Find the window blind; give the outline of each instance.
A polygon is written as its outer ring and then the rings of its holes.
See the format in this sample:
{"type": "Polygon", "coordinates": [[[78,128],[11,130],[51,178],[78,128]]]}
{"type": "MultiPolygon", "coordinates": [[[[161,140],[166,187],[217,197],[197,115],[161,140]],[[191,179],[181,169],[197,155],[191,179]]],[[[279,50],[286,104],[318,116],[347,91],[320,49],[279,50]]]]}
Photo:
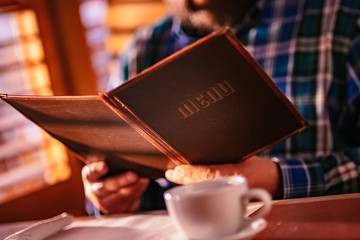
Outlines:
{"type": "MultiPolygon", "coordinates": [[[[0,102],[0,204],[25,195],[69,178],[71,174],[71,170],[65,148],[60,144],[51,138],[44,132],[34,124],[28,120],[15,110],[3,102],[0,102]]],[[[0,12],[0,93],[13,94],[23,94],[52,95],[51,85],[43,49],[42,41],[40,37],[35,13],[31,10],[25,9],[13,9],[10,11],[0,12]]]]}

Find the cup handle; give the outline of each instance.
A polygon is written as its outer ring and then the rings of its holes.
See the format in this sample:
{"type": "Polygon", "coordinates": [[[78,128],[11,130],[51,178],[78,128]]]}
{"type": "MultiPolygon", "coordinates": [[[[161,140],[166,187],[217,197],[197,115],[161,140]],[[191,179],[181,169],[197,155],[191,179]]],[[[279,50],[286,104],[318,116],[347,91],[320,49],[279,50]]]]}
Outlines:
{"type": "Polygon", "coordinates": [[[246,223],[246,225],[259,219],[263,217],[270,211],[272,198],[270,194],[265,190],[256,188],[255,188],[248,190],[248,191],[242,198],[242,204],[244,204],[245,209],[246,209],[250,200],[259,200],[264,204],[257,210],[256,210],[254,215],[250,217],[244,216],[244,220],[246,223]]]}

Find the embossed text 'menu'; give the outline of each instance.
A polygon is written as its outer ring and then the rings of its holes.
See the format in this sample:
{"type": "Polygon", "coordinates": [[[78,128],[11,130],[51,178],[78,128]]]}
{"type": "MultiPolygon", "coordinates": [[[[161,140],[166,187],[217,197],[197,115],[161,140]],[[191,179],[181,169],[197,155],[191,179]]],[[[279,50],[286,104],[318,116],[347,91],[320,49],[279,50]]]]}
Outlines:
{"type": "Polygon", "coordinates": [[[231,86],[229,82],[225,80],[219,82],[215,85],[196,95],[186,100],[177,106],[178,115],[184,119],[186,119],[193,115],[217,102],[234,93],[235,93],[235,89],[231,86]]]}

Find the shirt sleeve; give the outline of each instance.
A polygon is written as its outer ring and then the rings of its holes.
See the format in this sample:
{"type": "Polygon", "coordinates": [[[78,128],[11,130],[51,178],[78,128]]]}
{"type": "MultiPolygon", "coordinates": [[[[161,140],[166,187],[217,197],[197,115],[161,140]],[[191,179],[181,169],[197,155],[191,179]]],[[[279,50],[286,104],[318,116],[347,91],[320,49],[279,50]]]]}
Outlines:
{"type": "Polygon", "coordinates": [[[320,156],[313,159],[287,158],[275,157],[271,159],[278,163],[282,172],[283,182],[283,197],[288,198],[305,197],[325,195],[351,193],[360,191],[360,35],[354,42],[350,51],[347,63],[347,77],[346,81],[347,87],[347,99],[342,106],[343,114],[338,126],[333,126],[334,131],[341,131],[342,146],[334,146],[338,151],[333,152],[327,156],[320,156]]]}
{"type": "Polygon", "coordinates": [[[285,158],[274,157],[272,160],[278,163],[282,172],[283,182],[283,198],[295,198],[347,193],[351,193],[360,191],[359,183],[360,167],[360,148],[355,148],[346,150],[340,153],[334,153],[328,156],[323,157],[319,157],[315,159],[285,158]]]}

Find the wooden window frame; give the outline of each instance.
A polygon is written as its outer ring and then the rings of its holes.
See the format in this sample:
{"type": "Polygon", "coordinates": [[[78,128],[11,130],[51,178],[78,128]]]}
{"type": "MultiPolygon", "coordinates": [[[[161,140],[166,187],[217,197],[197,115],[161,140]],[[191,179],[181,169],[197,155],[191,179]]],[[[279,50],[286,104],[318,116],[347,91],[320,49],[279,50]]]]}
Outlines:
{"type": "MultiPolygon", "coordinates": [[[[51,81],[53,91],[55,95],[80,95],[97,94],[97,84],[96,75],[93,69],[90,59],[90,51],[87,46],[84,31],[79,14],[79,9],[78,2],[73,0],[5,0],[0,3],[1,10],[12,11],[20,9],[30,9],[34,11],[37,17],[40,34],[43,44],[45,55],[45,61],[47,65],[51,81]]],[[[64,181],[19,198],[0,205],[0,222],[7,222],[36,219],[41,219],[51,217],[65,211],[78,216],[85,215],[85,200],[81,177],[81,169],[83,164],[69,151],[70,165],[72,170],[72,174],[70,179],[64,181]]]]}

